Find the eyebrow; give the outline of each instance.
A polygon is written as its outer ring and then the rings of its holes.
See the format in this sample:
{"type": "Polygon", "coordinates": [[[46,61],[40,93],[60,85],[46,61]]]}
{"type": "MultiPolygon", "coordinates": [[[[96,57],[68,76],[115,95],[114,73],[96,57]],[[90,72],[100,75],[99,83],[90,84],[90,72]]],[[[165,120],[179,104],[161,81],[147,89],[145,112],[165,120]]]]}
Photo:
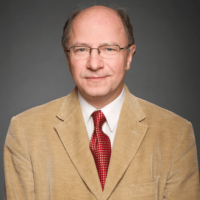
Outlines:
{"type": "Polygon", "coordinates": [[[98,46],[111,45],[119,45],[119,44],[115,42],[112,42],[108,43],[103,43],[98,46]]]}
{"type": "MultiPolygon", "coordinates": [[[[91,46],[87,43],[76,42],[72,45],[75,46],[86,46],[90,47],[91,46]]],[[[120,45],[115,42],[110,42],[108,43],[102,43],[98,46],[114,45],[120,45]]]]}
{"type": "Polygon", "coordinates": [[[89,44],[85,43],[76,42],[72,45],[75,46],[89,46],[89,44]]]}

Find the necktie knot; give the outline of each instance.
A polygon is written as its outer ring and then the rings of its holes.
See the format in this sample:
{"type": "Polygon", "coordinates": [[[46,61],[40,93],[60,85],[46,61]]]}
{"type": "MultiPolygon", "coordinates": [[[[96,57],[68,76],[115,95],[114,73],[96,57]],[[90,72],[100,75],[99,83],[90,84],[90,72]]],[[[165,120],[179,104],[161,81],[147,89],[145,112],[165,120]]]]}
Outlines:
{"type": "Polygon", "coordinates": [[[103,124],[106,122],[106,119],[102,111],[100,110],[98,110],[94,112],[93,111],[92,115],[94,123],[94,127],[97,128],[102,128],[103,124]]]}

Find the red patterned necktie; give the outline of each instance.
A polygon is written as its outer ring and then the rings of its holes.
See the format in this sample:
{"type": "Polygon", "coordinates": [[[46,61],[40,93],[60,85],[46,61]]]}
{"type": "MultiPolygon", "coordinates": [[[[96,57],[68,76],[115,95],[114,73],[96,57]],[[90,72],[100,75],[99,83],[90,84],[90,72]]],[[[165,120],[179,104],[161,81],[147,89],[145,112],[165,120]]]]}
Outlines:
{"type": "Polygon", "coordinates": [[[102,110],[97,110],[99,111],[95,111],[92,115],[94,123],[94,130],[90,143],[90,149],[93,155],[94,159],[97,169],[98,173],[102,188],[103,191],[104,189],[104,185],[105,185],[108,168],[111,154],[111,145],[109,137],[102,131],[102,127],[106,119],[104,115],[101,111],[102,110]]]}

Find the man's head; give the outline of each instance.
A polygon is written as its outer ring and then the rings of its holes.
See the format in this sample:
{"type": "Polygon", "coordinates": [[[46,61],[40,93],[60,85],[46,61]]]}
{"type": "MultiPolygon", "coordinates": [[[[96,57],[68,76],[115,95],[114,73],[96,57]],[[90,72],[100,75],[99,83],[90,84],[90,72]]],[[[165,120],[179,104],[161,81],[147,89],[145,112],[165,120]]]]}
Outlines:
{"type": "MultiPolygon", "coordinates": [[[[113,8],[109,8],[116,12],[121,19],[124,25],[124,28],[126,32],[128,38],[129,44],[135,44],[135,40],[134,38],[132,25],[131,25],[129,17],[125,9],[122,8],[117,6],[113,6],[113,8]]],[[[73,21],[79,13],[88,8],[85,8],[80,7],[71,12],[69,17],[65,24],[64,28],[63,29],[62,43],[63,49],[67,49],[67,42],[69,41],[71,25],[72,25],[73,21]]]]}
{"type": "MultiPolygon", "coordinates": [[[[135,50],[134,40],[132,32],[132,27],[129,21],[128,15],[126,15],[122,18],[117,11],[103,6],[93,6],[72,15],[74,15],[73,19],[68,20],[64,28],[63,40],[63,46],[66,52],[69,68],[76,85],[78,88],[82,96],[90,103],[96,107],[100,108],[106,105],[115,99],[122,91],[125,74],[130,67],[131,60],[135,50]],[[83,58],[77,55],[75,52],[74,46],[96,48],[107,45],[114,45],[118,46],[114,56],[104,56],[103,51],[95,49],[92,49],[88,54],[88,56],[83,58]],[[119,48],[127,47],[129,45],[129,50],[119,48]],[[130,33],[127,29],[131,29],[130,33]],[[124,25],[128,23],[128,26],[124,25]]],[[[106,53],[113,51],[109,46],[105,48],[106,53]]],[[[78,52],[84,53],[86,48],[78,48],[78,52]]]]}

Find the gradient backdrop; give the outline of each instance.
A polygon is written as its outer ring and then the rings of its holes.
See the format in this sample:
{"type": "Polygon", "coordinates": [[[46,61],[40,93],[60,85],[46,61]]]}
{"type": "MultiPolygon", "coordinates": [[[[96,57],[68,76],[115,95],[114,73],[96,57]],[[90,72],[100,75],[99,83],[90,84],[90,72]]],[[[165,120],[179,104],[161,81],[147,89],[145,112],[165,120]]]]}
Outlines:
{"type": "Polygon", "coordinates": [[[72,91],[75,85],[67,68],[66,59],[61,47],[62,28],[70,12],[79,4],[87,5],[88,3],[109,5],[111,3],[115,3],[127,9],[130,15],[131,21],[133,25],[137,48],[137,52],[134,58],[130,69],[127,74],[125,82],[133,94],[137,96],[174,112],[192,122],[194,128],[198,150],[199,159],[200,161],[200,119],[199,115],[200,111],[200,83],[199,79],[200,57],[200,1],[196,0],[139,0],[87,1],[75,0],[71,1],[65,0],[8,0],[10,1],[2,0],[0,8],[0,122],[1,127],[0,142],[1,151],[0,156],[0,194],[2,199],[4,183],[3,160],[3,147],[7,131],[11,117],[32,107],[40,105],[65,95],[72,91]]]}

